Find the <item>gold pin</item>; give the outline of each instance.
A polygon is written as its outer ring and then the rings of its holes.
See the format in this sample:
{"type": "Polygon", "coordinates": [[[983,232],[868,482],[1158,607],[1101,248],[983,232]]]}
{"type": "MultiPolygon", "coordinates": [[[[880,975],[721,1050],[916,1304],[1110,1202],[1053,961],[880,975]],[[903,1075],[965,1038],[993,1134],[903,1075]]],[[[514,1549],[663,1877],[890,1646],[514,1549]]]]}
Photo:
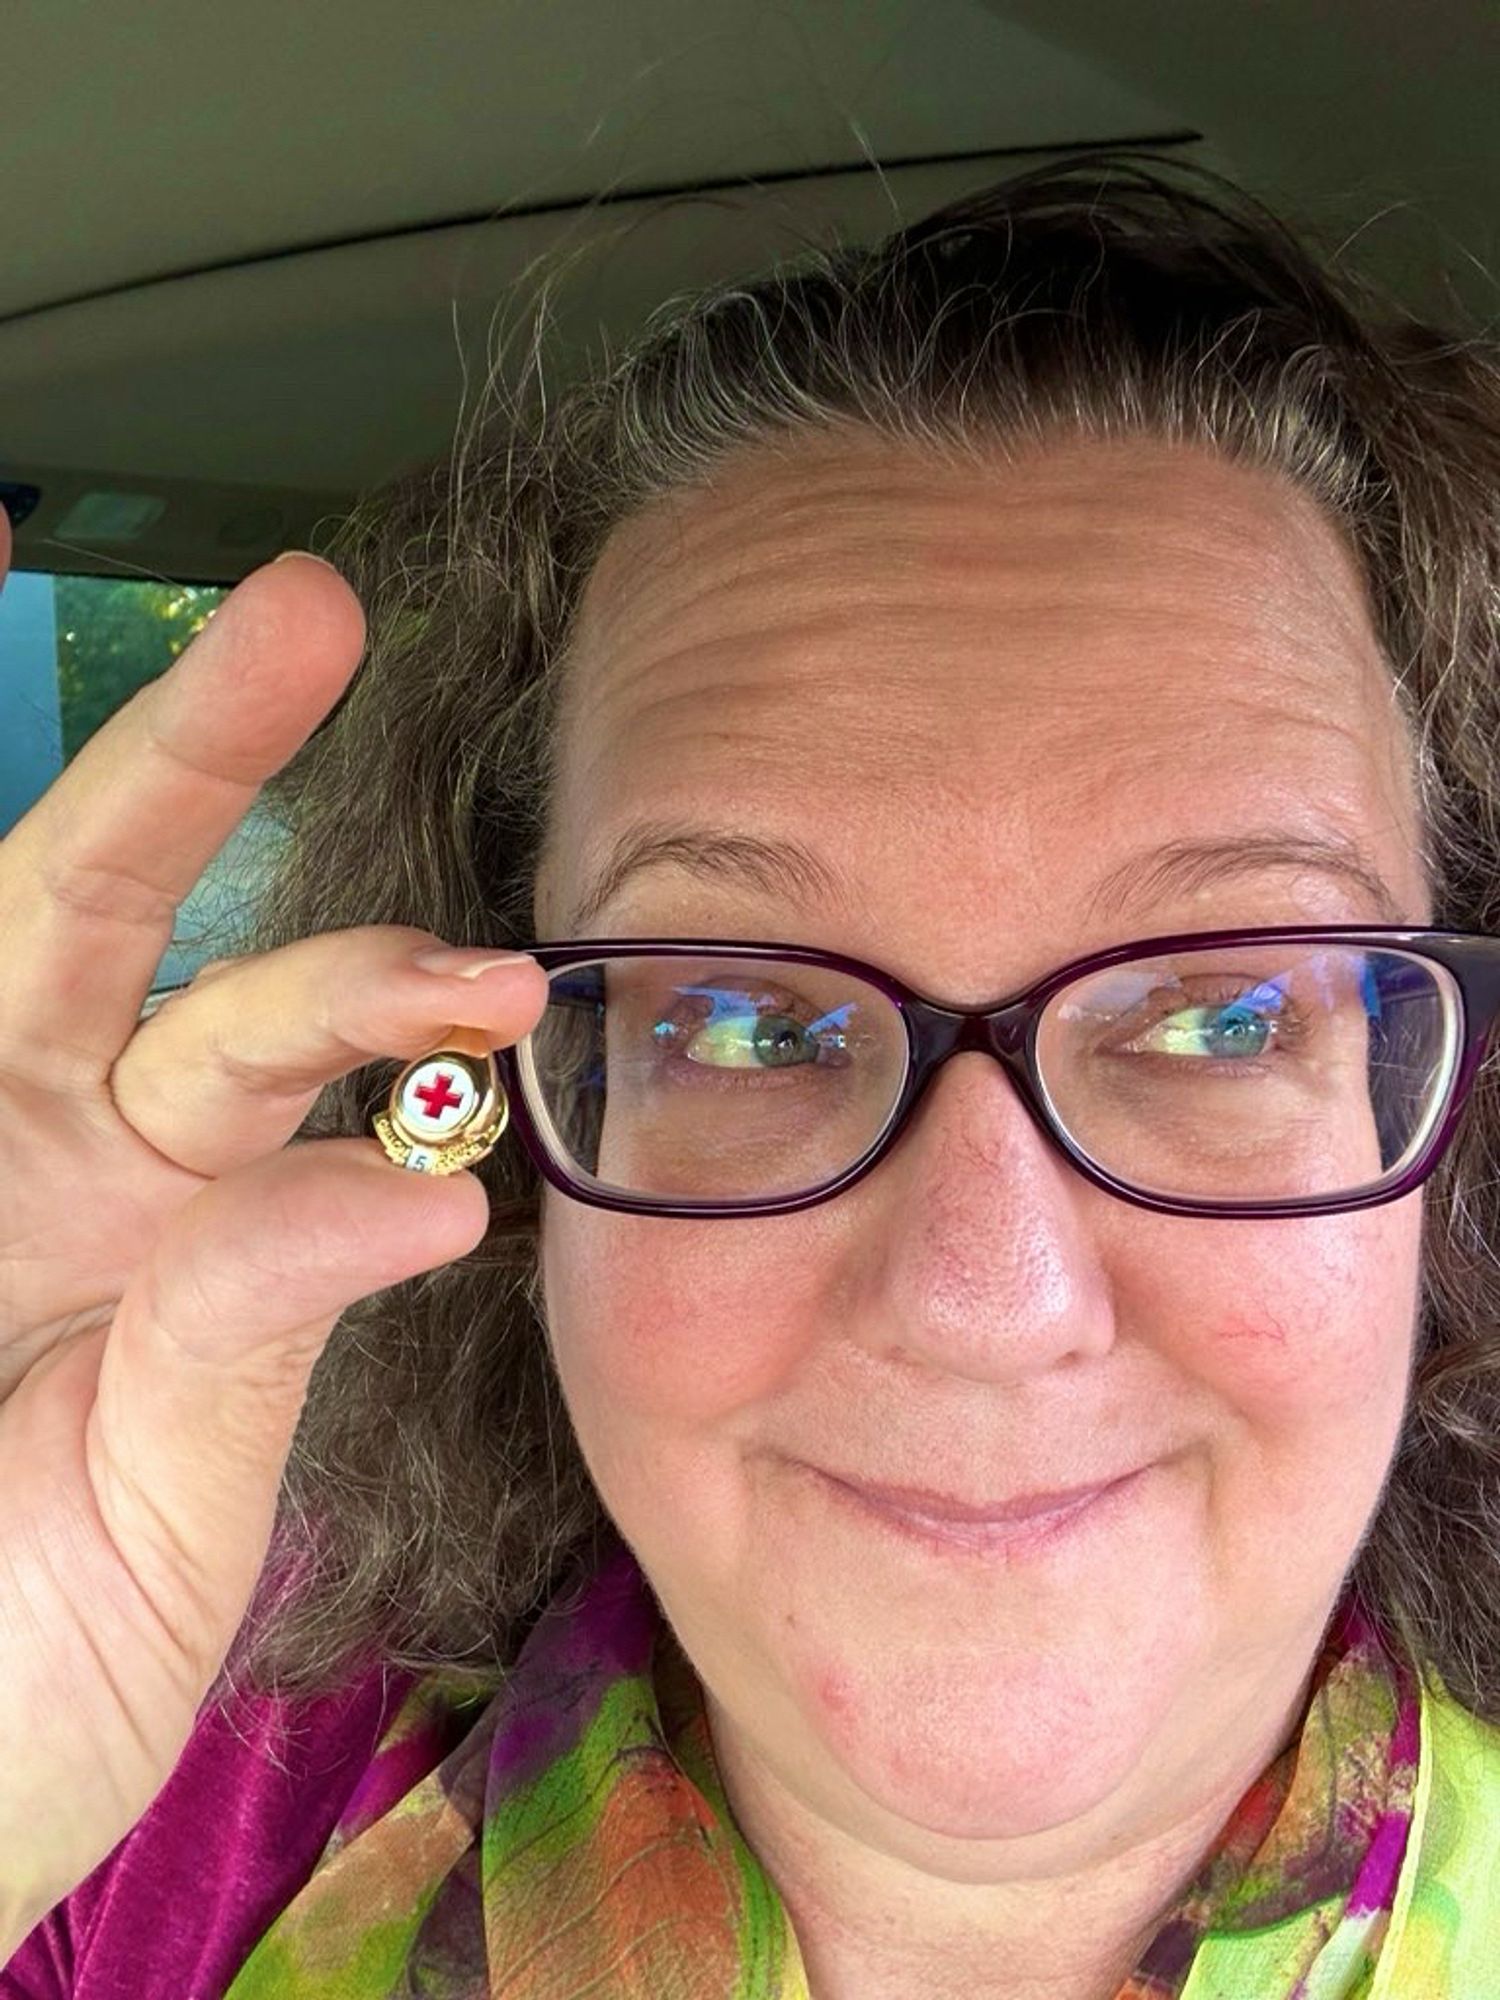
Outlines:
{"type": "Polygon", "coordinates": [[[455,1025],[432,1050],[407,1066],[393,1085],[386,1112],[374,1115],[373,1126],[388,1157],[406,1170],[447,1175],[468,1167],[491,1153],[508,1125],[509,1105],[492,1049],[481,1030],[455,1025]]]}

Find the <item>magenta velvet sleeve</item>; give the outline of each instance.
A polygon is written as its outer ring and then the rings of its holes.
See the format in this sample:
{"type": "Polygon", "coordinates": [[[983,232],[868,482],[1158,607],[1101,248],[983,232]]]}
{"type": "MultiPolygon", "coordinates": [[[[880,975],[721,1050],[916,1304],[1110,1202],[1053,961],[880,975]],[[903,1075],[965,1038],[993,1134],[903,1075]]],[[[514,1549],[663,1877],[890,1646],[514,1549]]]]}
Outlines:
{"type": "Polygon", "coordinates": [[[310,1876],[391,1715],[416,1678],[373,1662],[334,1693],[301,1701],[242,1700],[228,1717],[215,1706],[206,1707],[170,1779],[135,1827],[81,1884],[32,1931],[0,1973],[0,2000],[192,2000],[218,2000],[264,1930],[310,1876]]]}

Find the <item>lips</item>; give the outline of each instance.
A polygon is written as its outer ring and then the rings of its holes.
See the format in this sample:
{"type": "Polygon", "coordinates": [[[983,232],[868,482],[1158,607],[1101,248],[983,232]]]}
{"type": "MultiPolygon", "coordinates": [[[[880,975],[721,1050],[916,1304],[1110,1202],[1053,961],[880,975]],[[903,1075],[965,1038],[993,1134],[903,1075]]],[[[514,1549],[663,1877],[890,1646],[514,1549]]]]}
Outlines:
{"type": "Polygon", "coordinates": [[[983,1526],[1021,1523],[1067,1511],[1097,1497],[1129,1474],[1116,1475],[1082,1486],[1029,1494],[1004,1502],[972,1504],[925,1489],[878,1484],[825,1472],[826,1477],[872,1503],[893,1511],[931,1520],[983,1526]]]}
{"type": "Polygon", "coordinates": [[[976,1504],[924,1489],[853,1480],[808,1468],[836,1506],[850,1511],[899,1541],[928,1552],[941,1551],[964,1559],[1037,1560],[1068,1547],[1093,1524],[1107,1524],[1129,1506],[1146,1468],[1084,1486],[1026,1494],[1005,1501],[976,1504]]]}

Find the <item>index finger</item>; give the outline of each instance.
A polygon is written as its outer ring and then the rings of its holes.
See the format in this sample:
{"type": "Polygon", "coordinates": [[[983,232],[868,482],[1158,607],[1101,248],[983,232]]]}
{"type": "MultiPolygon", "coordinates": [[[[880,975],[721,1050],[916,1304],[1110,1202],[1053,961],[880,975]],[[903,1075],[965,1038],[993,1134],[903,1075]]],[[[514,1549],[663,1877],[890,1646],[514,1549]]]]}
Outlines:
{"type": "Polygon", "coordinates": [[[0,845],[0,935],[6,938],[6,974],[0,985],[0,1063],[36,1069],[39,1056],[62,1060],[70,1075],[107,1070],[137,1024],[142,1000],[172,936],[176,909],[252,804],[262,784],[290,758],[343,693],[364,650],[365,618],[353,591],[328,565],[306,559],[261,567],[235,588],[168,671],[139,691],[90,740],[0,845]]]}

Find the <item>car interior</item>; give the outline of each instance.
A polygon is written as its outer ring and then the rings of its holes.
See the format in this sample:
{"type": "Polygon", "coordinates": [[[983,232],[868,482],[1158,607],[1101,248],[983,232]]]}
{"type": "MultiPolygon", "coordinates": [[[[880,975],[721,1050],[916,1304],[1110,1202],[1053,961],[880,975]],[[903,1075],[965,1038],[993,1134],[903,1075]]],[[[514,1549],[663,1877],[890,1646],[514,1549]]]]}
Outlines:
{"type": "MultiPolygon", "coordinates": [[[[1485,327],[1499,315],[1500,9],[1483,0],[721,0],[437,0],[432,4],[203,0],[15,0],[0,16],[3,198],[0,202],[0,495],[14,525],[14,571],[0,599],[0,835],[129,693],[168,665],[236,581],[286,547],[314,548],[358,496],[450,451],[490,370],[518,367],[527,303],[550,274],[548,382],[554,387],[631,337],[671,296],[828,242],[878,235],[1006,172],[1086,149],[1124,146],[1199,161],[1235,177],[1414,311],[1485,327]]],[[[158,978],[166,990],[227,945],[265,845],[252,814],[189,899],[158,978]]]]}

